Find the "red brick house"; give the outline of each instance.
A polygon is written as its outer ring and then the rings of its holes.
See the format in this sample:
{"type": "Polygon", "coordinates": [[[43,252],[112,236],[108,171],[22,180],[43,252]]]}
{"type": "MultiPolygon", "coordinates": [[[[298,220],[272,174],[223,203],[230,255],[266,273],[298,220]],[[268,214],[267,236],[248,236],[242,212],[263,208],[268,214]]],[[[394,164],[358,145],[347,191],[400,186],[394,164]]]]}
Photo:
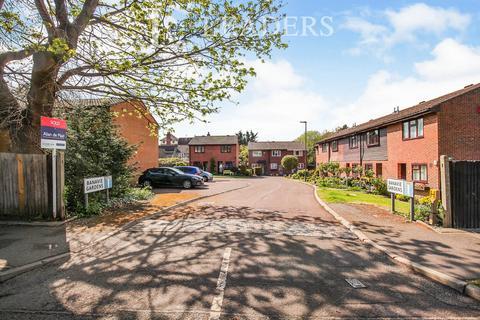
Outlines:
{"type": "Polygon", "coordinates": [[[138,147],[130,160],[130,164],[136,167],[136,175],[138,175],[146,169],[158,166],[158,123],[148,110],[143,102],[136,100],[128,100],[117,98],[107,98],[103,99],[91,99],[71,100],[65,103],[87,107],[108,107],[113,115],[113,123],[117,126],[119,134],[131,145],[138,147]]]}
{"type": "Polygon", "coordinates": [[[215,166],[215,172],[219,173],[219,168],[226,170],[232,169],[238,167],[239,161],[239,148],[238,137],[234,135],[217,136],[208,135],[204,136],[196,136],[191,139],[189,143],[189,159],[190,165],[199,167],[207,171],[211,171],[210,164],[213,159],[215,166]]]}
{"type": "Polygon", "coordinates": [[[317,165],[328,162],[339,162],[342,167],[354,167],[358,165],[374,171],[376,175],[385,178],[398,178],[417,182],[420,187],[440,189],[439,166],[440,155],[447,155],[459,160],[480,160],[480,84],[476,84],[429,101],[422,102],[415,106],[401,110],[397,108],[394,113],[385,116],[335,133],[320,141],[316,145],[316,161],[317,165]]]}
{"type": "Polygon", "coordinates": [[[250,167],[253,169],[258,167],[262,169],[262,174],[267,175],[282,175],[286,173],[281,165],[282,158],[287,155],[293,155],[298,157],[299,161],[298,169],[302,169],[306,168],[306,151],[304,143],[294,141],[282,142],[276,142],[272,141],[270,142],[249,142],[248,146],[250,167]]]}

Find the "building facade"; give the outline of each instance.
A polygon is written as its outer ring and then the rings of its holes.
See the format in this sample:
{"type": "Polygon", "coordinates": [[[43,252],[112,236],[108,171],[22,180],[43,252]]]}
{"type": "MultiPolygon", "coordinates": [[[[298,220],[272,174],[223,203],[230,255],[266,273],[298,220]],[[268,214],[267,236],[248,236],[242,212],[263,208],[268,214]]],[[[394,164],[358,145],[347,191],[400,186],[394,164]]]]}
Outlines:
{"type": "Polygon", "coordinates": [[[159,158],[177,158],[189,164],[189,148],[188,144],[192,138],[184,137],[186,138],[178,138],[173,135],[169,132],[164,138],[160,139],[159,152],[159,158]]]}
{"type": "Polygon", "coordinates": [[[238,137],[234,135],[217,136],[207,135],[205,136],[197,136],[192,138],[189,143],[189,161],[190,165],[195,166],[207,171],[212,171],[211,165],[213,164],[215,173],[220,173],[224,170],[230,170],[238,167],[239,161],[239,148],[238,137]]]}
{"type": "Polygon", "coordinates": [[[114,123],[118,126],[119,134],[131,145],[135,146],[136,150],[133,156],[129,161],[136,169],[136,175],[138,175],[146,169],[154,167],[158,167],[158,132],[159,126],[156,120],[141,101],[120,101],[111,105],[110,109],[114,116],[114,123]]]}
{"type": "Polygon", "coordinates": [[[480,160],[480,84],[467,86],[463,89],[429,101],[422,102],[415,106],[402,110],[396,109],[394,113],[368,122],[363,124],[334,133],[316,144],[316,163],[337,162],[343,167],[351,167],[360,166],[365,170],[373,170],[376,176],[384,178],[395,178],[415,181],[418,189],[440,189],[440,183],[439,159],[441,155],[448,155],[457,160],[480,160]]]}
{"type": "Polygon", "coordinates": [[[281,165],[281,160],[287,155],[293,155],[298,157],[299,162],[298,169],[304,169],[307,165],[306,161],[307,161],[305,145],[303,143],[294,141],[286,142],[273,142],[251,142],[248,144],[250,168],[254,169],[257,168],[261,168],[262,174],[267,175],[281,175],[288,174],[281,165]]]}

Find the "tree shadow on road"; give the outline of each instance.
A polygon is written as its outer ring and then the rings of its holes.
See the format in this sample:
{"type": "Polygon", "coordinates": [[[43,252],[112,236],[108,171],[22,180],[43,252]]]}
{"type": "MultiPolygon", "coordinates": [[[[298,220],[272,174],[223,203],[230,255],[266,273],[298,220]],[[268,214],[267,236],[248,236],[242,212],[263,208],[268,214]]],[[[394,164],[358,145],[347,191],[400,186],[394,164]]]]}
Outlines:
{"type": "MultiPolygon", "coordinates": [[[[176,221],[172,230],[172,224],[155,225],[155,220],[147,221],[153,228],[136,228],[119,234],[75,256],[68,262],[61,265],[47,266],[3,283],[0,299],[0,310],[23,310],[4,314],[9,315],[15,314],[16,318],[34,318],[42,312],[61,318],[95,318],[108,315],[116,319],[191,319],[208,318],[213,299],[219,295],[217,284],[223,255],[226,248],[232,248],[223,302],[223,318],[236,319],[262,317],[277,318],[294,317],[303,318],[326,317],[411,317],[480,316],[480,305],[443,287],[410,275],[407,270],[393,265],[383,254],[351,238],[298,236],[275,233],[229,232],[202,232],[203,223],[185,217],[176,221]],[[347,284],[345,278],[357,278],[368,286],[363,289],[354,289],[347,284]]],[[[274,211],[260,211],[250,208],[200,207],[196,216],[214,220],[242,218],[264,223],[292,221],[311,223],[325,223],[325,228],[334,228],[344,231],[340,226],[305,217],[285,218],[274,211]]]]}

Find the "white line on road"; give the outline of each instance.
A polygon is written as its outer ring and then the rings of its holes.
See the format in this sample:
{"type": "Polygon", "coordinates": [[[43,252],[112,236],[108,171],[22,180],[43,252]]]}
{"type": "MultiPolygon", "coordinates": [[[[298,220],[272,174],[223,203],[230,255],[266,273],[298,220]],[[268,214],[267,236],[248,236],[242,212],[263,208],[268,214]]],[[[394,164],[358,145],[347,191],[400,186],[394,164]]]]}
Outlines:
{"type": "Polygon", "coordinates": [[[211,305],[209,320],[215,320],[219,319],[221,312],[223,301],[224,295],[224,291],[226,286],[226,282],[229,264],[230,260],[231,248],[225,248],[222,261],[219,277],[218,277],[216,290],[218,293],[214,298],[212,302],[212,307],[211,305]]]}

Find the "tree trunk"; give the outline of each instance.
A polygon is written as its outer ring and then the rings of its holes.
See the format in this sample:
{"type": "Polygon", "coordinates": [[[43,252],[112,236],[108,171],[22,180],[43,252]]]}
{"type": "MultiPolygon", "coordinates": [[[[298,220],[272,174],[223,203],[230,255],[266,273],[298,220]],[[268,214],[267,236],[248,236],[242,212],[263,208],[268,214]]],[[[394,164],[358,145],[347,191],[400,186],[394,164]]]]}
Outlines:
{"type": "Polygon", "coordinates": [[[57,89],[56,84],[56,79],[62,62],[57,60],[51,52],[38,52],[33,55],[33,63],[31,83],[27,98],[28,103],[26,110],[23,110],[23,118],[21,124],[10,128],[10,136],[12,143],[11,151],[21,153],[42,153],[43,151],[40,147],[40,116],[52,116],[52,113],[57,89]]]}

